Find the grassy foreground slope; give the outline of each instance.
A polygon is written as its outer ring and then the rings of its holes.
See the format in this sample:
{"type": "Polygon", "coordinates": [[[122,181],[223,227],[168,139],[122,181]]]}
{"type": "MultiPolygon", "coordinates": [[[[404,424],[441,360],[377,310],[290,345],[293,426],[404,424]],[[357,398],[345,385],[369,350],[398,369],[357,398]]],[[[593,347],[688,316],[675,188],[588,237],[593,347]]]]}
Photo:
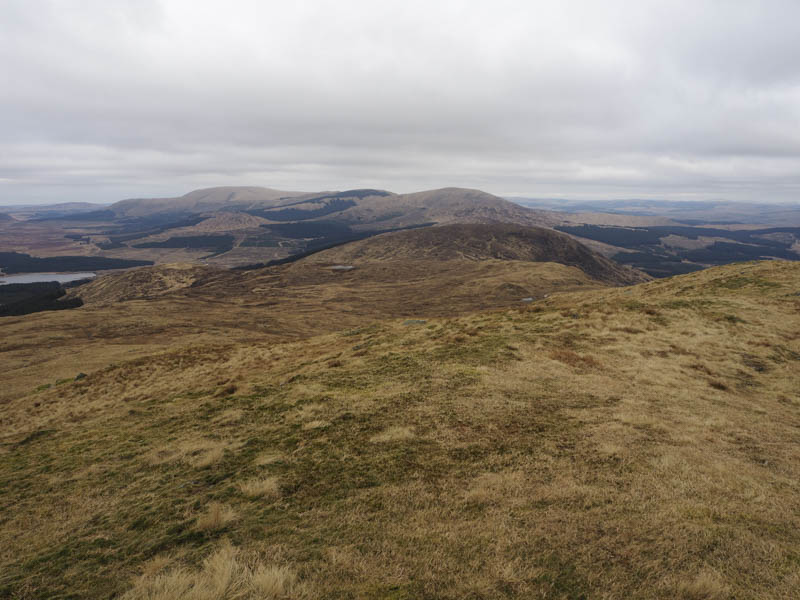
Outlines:
{"type": "Polygon", "coordinates": [[[292,343],[206,343],[111,365],[77,381],[8,402],[0,418],[0,597],[17,598],[730,598],[794,598],[800,581],[800,264],[774,261],[733,265],[632,287],[557,294],[526,307],[416,323],[390,320],[292,343]]]}
{"type": "Polygon", "coordinates": [[[70,291],[70,298],[80,297],[85,306],[66,315],[33,315],[23,318],[4,318],[0,326],[0,354],[4,368],[4,385],[0,387],[0,403],[84,372],[95,371],[110,364],[188,345],[199,346],[224,340],[237,343],[281,342],[346,329],[389,318],[449,317],[489,309],[518,306],[524,298],[540,298],[553,293],[635,283],[648,277],[592,253],[566,235],[549,230],[501,225],[452,225],[423,230],[385,234],[366,244],[358,242],[314,254],[291,264],[242,271],[183,264],[162,265],[103,276],[70,291]]]}

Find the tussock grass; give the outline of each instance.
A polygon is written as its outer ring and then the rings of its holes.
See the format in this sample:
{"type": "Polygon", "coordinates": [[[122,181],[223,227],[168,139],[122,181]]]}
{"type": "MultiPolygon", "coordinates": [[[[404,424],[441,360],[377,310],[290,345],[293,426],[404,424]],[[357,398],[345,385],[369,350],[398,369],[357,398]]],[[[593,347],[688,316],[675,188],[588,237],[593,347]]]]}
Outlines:
{"type": "Polygon", "coordinates": [[[241,559],[239,551],[229,543],[224,543],[221,547],[206,558],[199,569],[178,568],[153,574],[145,574],[136,580],[133,587],[121,596],[122,600],[275,600],[304,597],[303,587],[298,584],[296,575],[290,568],[280,565],[249,564],[241,559]]]}
{"type": "Polygon", "coordinates": [[[280,497],[281,493],[278,477],[268,477],[266,478],[256,478],[248,480],[239,484],[239,488],[245,496],[252,498],[262,497],[272,499],[280,497]]]}
{"type": "Polygon", "coordinates": [[[229,506],[216,502],[212,502],[207,508],[205,512],[196,519],[196,529],[203,531],[214,532],[225,528],[232,523],[238,518],[237,512],[229,506]]]}
{"type": "Polygon", "coordinates": [[[154,465],[180,461],[199,469],[210,467],[223,459],[227,449],[231,449],[234,445],[225,441],[197,438],[186,440],[176,440],[152,451],[147,459],[154,465]]]}

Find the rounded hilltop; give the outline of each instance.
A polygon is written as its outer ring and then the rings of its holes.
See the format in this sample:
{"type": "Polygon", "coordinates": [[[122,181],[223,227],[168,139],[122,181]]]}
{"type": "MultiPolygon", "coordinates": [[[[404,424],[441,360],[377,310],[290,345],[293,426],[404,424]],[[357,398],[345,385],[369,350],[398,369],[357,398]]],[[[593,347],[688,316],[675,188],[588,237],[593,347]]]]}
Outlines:
{"type": "Polygon", "coordinates": [[[551,262],[576,267],[592,278],[605,283],[626,285],[647,280],[647,276],[635,270],[619,265],[591,250],[567,235],[550,229],[503,223],[479,224],[458,223],[432,227],[407,230],[379,235],[320,252],[306,259],[315,262],[346,263],[401,260],[436,261],[484,261],[491,260],[537,262],[551,262]]]}

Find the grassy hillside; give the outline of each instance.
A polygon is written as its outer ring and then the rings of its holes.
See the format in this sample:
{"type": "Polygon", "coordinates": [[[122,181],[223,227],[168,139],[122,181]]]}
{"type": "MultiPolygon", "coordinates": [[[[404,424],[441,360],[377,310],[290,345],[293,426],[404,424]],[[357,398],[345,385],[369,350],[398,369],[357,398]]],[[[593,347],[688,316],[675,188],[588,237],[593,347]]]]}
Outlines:
{"type": "MultiPolygon", "coordinates": [[[[492,252],[467,258],[450,255],[465,244],[445,227],[437,228],[441,260],[430,260],[424,244],[416,241],[417,254],[412,254],[409,238],[381,237],[382,243],[392,246],[395,256],[360,256],[344,271],[335,269],[338,255],[345,247],[313,255],[291,264],[244,271],[234,271],[188,265],[163,265],[104,276],[71,291],[70,297],[80,297],[87,305],[69,315],[4,319],[4,335],[0,342],[6,377],[4,386],[0,386],[0,400],[16,397],[41,384],[43,373],[54,380],[72,377],[79,372],[99,368],[114,360],[134,358],[179,345],[215,343],[222,339],[244,343],[284,341],[359,326],[381,319],[447,317],[488,309],[519,306],[524,298],[541,298],[554,292],[596,288],[626,281],[616,269],[603,271],[596,280],[578,267],[550,262],[531,262],[531,256],[553,260],[569,257],[548,253],[536,235],[509,238],[517,252],[517,260],[493,258],[492,252]]],[[[591,272],[593,255],[579,255],[586,259],[577,263],[591,272]]],[[[545,232],[545,236],[567,239],[562,234],[545,232]]]]}
{"type": "Polygon", "coordinates": [[[444,261],[476,261],[495,260],[529,262],[550,262],[575,267],[591,278],[610,284],[628,284],[641,282],[649,279],[643,273],[617,264],[590,250],[567,235],[544,228],[501,223],[487,224],[451,224],[433,228],[417,229],[385,234],[341,246],[315,255],[310,260],[317,262],[331,262],[359,264],[380,261],[414,260],[438,263],[444,261]]]}
{"type": "MultiPolygon", "coordinates": [[[[446,318],[365,320],[358,326],[298,341],[241,343],[225,335],[131,360],[118,359],[80,379],[7,400],[0,418],[0,598],[67,598],[793,598],[800,587],[800,264],[776,261],[733,265],[632,287],[557,294],[528,306],[446,318]]],[[[44,325],[52,315],[33,315],[44,325]]]]}

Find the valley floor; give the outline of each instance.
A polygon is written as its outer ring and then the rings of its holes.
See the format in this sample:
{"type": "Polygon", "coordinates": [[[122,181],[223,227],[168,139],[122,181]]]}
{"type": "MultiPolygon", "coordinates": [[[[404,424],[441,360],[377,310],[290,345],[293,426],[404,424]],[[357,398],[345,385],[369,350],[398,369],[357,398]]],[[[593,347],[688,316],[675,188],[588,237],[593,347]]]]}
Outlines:
{"type": "MultiPolygon", "coordinates": [[[[0,598],[500,598],[795,598],[800,585],[800,264],[774,261],[733,265],[634,286],[562,293],[523,306],[450,317],[343,322],[338,330],[294,341],[247,332],[217,337],[185,314],[181,342],[158,352],[151,346],[120,348],[126,303],[118,304],[117,334],[84,336],[108,355],[83,369],[89,375],[33,392],[32,376],[3,402],[0,426],[0,598]]],[[[28,321],[56,338],[69,335],[53,327],[64,315],[37,314],[28,321]]],[[[154,322],[165,340],[174,324],[154,322]]]]}

